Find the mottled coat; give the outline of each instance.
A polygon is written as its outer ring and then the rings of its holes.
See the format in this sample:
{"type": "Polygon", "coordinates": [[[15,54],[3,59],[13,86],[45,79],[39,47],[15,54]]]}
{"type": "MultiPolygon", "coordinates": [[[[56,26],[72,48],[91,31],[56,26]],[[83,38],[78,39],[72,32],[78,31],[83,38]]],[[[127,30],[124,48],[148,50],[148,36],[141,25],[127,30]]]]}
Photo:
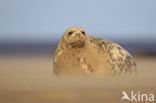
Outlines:
{"type": "Polygon", "coordinates": [[[87,35],[85,31],[81,28],[75,27],[76,28],[71,28],[66,31],[56,50],[53,60],[53,70],[56,75],[74,75],[78,74],[95,75],[108,75],[132,73],[136,73],[136,65],[131,55],[124,49],[119,45],[111,41],[99,38],[92,37],[87,35]]]}

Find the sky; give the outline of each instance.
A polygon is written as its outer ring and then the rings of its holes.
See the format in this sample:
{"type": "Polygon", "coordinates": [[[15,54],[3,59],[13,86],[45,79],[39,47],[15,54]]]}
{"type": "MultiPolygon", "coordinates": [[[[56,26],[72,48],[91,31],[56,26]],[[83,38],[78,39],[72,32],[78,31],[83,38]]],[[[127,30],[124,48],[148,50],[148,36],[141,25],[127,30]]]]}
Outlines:
{"type": "Polygon", "coordinates": [[[17,41],[37,41],[41,42],[46,41],[53,41],[57,39],[61,39],[62,36],[66,29],[70,27],[80,27],[84,28],[89,35],[111,39],[131,40],[146,41],[156,40],[156,0],[0,0],[0,41],[8,42],[17,41]]]}

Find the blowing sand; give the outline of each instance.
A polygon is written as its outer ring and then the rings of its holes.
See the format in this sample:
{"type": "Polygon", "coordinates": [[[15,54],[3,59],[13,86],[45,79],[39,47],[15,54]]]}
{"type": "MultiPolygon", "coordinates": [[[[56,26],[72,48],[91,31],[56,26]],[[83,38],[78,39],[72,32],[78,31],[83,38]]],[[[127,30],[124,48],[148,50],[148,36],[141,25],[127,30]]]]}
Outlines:
{"type": "MultiPolygon", "coordinates": [[[[52,75],[52,58],[49,56],[0,56],[0,103],[63,103],[105,103],[103,102],[110,103],[121,103],[122,92],[123,90],[129,93],[133,90],[136,94],[139,90],[142,93],[152,93],[156,95],[156,74],[155,76],[156,70],[156,58],[146,57],[137,57],[136,62],[138,66],[138,74],[135,76],[122,76],[106,77],[102,76],[90,77],[69,77],[71,76],[63,77],[57,77],[52,75]]],[[[130,102],[126,100],[122,102],[130,102]]]]}

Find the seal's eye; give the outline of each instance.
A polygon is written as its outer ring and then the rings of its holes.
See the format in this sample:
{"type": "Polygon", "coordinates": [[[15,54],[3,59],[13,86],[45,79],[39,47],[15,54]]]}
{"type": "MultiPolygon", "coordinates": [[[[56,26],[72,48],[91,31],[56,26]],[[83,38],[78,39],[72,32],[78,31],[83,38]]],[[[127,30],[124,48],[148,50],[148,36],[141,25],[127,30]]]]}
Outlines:
{"type": "Polygon", "coordinates": [[[84,31],[80,32],[84,35],[85,35],[85,32],[84,31]]]}
{"type": "Polygon", "coordinates": [[[69,32],[68,35],[70,35],[74,32],[69,32]]]}

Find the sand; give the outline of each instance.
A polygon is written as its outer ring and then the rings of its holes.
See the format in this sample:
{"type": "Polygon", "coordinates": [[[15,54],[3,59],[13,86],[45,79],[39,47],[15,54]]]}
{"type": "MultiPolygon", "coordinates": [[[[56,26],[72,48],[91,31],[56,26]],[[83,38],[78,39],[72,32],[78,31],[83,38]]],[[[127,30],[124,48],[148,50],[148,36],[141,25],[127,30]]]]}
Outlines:
{"type": "MultiPolygon", "coordinates": [[[[52,74],[52,58],[49,56],[33,56],[29,55],[25,56],[7,56],[1,55],[0,58],[0,103],[105,103],[103,102],[110,103],[121,103],[121,99],[123,90],[129,94],[132,90],[136,93],[140,92],[143,93],[148,93],[146,94],[152,93],[156,95],[156,74],[155,76],[156,70],[156,58],[148,57],[135,57],[138,67],[138,72],[136,76],[133,75],[129,76],[121,76],[107,77],[103,76],[89,77],[75,77],[67,76],[57,77],[52,74]]],[[[126,102],[130,103],[129,101],[125,100],[122,102],[126,102]]]]}

